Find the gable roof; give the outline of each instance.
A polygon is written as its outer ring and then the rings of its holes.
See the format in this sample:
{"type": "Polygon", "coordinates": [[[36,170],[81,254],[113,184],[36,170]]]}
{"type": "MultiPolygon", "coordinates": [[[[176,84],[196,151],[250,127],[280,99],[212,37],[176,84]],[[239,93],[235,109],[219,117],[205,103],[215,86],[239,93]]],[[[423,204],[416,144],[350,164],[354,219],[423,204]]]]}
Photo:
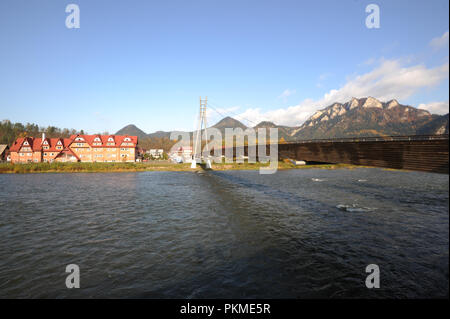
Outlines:
{"type": "Polygon", "coordinates": [[[0,144],[0,155],[4,153],[3,152],[8,148],[8,145],[6,144],[0,144]]]}
{"type": "Polygon", "coordinates": [[[65,148],[58,153],[55,157],[56,158],[62,155],[67,153],[68,154],[73,155],[77,160],[81,160],[80,159],[72,150],[69,150],[71,149],[67,147],[65,148]]]}
{"type": "Polygon", "coordinates": [[[17,138],[15,142],[12,145],[10,149],[11,152],[18,152],[20,149],[22,145],[24,140],[26,139],[24,138],[17,138]]]}

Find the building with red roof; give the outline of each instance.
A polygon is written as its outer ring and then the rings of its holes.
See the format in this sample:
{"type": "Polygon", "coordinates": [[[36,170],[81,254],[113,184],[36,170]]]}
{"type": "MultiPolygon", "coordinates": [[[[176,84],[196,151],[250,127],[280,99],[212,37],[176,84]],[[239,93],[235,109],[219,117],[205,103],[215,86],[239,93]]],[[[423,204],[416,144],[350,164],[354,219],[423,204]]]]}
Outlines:
{"type": "Polygon", "coordinates": [[[11,159],[11,163],[53,162],[136,162],[138,140],[137,136],[99,135],[73,135],[69,138],[46,138],[44,133],[42,138],[35,138],[31,137],[19,138],[14,142],[10,149],[11,159]]]}

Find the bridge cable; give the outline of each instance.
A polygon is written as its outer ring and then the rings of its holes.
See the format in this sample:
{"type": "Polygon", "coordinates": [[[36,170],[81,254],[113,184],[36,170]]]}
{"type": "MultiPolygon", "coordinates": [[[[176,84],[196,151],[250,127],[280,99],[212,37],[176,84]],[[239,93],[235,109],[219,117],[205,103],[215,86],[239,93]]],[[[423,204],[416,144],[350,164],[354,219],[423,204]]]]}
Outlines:
{"type": "MultiPolygon", "coordinates": [[[[244,117],[243,116],[230,111],[228,111],[226,112],[236,117],[240,117],[242,121],[243,120],[252,123],[255,127],[258,124],[253,121],[250,120],[244,117]]],[[[211,106],[211,104],[209,101],[208,104],[210,107],[212,109],[222,116],[225,117],[223,114],[216,109],[214,108],[216,107],[218,108],[222,108],[214,103],[211,106]],[[214,107],[212,106],[216,106],[214,107]]]]}

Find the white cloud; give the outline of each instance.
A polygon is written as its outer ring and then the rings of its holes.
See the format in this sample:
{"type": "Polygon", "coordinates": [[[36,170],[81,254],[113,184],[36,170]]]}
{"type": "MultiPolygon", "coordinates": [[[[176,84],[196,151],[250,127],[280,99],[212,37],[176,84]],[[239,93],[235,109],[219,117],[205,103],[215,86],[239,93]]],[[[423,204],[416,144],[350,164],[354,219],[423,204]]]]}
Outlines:
{"type": "Polygon", "coordinates": [[[283,99],[284,102],[286,102],[288,97],[296,93],[296,90],[293,90],[288,89],[284,90],[282,94],[278,96],[278,98],[283,99]]]}
{"type": "Polygon", "coordinates": [[[376,61],[376,59],[374,58],[370,58],[368,59],[362,63],[364,64],[362,65],[373,65],[376,61]]]}
{"type": "Polygon", "coordinates": [[[437,50],[444,47],[448,46],[449,42],[449,31],[447,31],[440,37],[438,37],[431,40],[430,44],[433,48],[437,50]]]}
{"type": "Polygon", "coordinates": [[[442,102],[432,102],[425,104],[421,104],[417,107],[420,109],[423,109],[428,111],[433,114],[439,114],[441,115],[449,113],[449,101],[444,101],[442,102]]]}
{"type": "Polygon", "coordinates": [[[398,60],[383,60],[376,68],[367,73],[349,78],[346,84],[340,88],[332,90],[325,94],[322,98],[317,100],[307,99],[297,105],[270,111],[263,112],[258,108],[248,109],[239,115],[256,123],[263,120],[275,122],[277,124],[295,126],[300,125],[311,116],[314,112],[327,106],[335,102],[345,102],[349,100],[353,97],[363,97],[372,96],[382,101],[387,101],[391,99],[405,99],[416,93],[423,88],[432,87],[438,84],[448,77],[449,70],[449,66],[448,62],[440,66],[433,68],[428,68],[422,64],[409,66],[405,66],[406,61],[398,60]]]}

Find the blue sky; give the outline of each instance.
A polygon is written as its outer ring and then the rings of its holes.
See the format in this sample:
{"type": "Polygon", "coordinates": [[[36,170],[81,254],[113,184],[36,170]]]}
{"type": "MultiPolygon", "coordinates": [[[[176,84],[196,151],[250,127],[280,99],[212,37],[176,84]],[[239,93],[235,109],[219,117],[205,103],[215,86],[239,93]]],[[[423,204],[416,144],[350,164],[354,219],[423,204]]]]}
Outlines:
{"type": "MultiPolygon", "coordinates": [[[[198,97],[207,95],[212,105],[226,115],[235,114],[247,124],[261,120],[272,120],[279,124],[298,125],[315,111],[336,101],[343,102],[351,96],[361,97],[370,95],[383,100],[394,97],[400,102],[442,113],[448,112],[448,21],[448,0],[420,1],[283,1],[208,0],[204,1],[71,0],[1,0],[0,5],[0,119],[80,129],[93,133],[105,131],[114,132],[132,122],[148,133],[158,130],[192,130],[198,110],[198,97]],[[374,2],[380,6],[380,29],[369,29],[365,26],[366,6],[374,2]],[[70,2],[80,6],[80,29],[67,29],[65,8],[70,2]]],[[[218,114],[211,113],[210,123],[219,120],[218,114]]]]}

